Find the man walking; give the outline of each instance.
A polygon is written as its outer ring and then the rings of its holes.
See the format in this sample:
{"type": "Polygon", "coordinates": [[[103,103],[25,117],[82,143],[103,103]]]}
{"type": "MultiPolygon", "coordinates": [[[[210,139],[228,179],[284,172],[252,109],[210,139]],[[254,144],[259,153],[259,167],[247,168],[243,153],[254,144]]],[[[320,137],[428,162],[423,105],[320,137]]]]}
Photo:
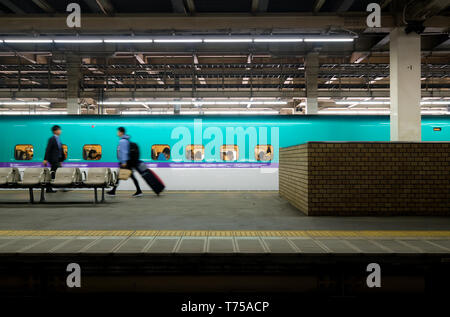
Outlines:
{"type": "MultiPolygon", "coordinates": [[[[133,169],[136,169],[138,161],[130,160],[130,136],[126,135],[124,127],[119,127],[117,134],[120,139],[118,149],[118,153],[117,153],[120,164],[120,168],[130,169],[132,172],[130,176],[136,188],[136,193],[131,196],[138,197],[142,196],[142,192],[140,188],[139,184],[133,173],[133,169]]],[[[108,195],[115,196],[119,181],[118,180],[116,184],[111,191],[107,192],[108,195]]]]}
{"type": "MultiPolygon", "coordinates": [[[[51,171],[52,179],[54,179],[56,171],[61,165],[64,160],[64,153],[62,148],[62,144],[60,140],[61,131],[61,127],[57,125],[54,125],[51,130],[53,134],[53,136],[49,138],[46,149],[43,163],[45,167],[49,163],[51,167],[51,171]]],[[[46,191],[48,193],[55,193],[56,191],[52,189],[50,185],[48,185],[46,191]]]]}

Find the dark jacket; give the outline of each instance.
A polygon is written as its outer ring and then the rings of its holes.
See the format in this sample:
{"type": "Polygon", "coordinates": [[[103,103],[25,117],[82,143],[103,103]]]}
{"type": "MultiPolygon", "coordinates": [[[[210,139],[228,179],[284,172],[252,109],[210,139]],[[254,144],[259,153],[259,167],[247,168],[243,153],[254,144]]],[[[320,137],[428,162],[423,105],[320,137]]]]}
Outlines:
{"type": "Polygon", "coordinates": [[[64,154],[62,149],[62,145],[61,144],[61,149],[59,149],[55,136],[53,136],[49,138],[48,143],[46,149],[44,160],[48,161],[51,165],[64,161],[64,154]]]}

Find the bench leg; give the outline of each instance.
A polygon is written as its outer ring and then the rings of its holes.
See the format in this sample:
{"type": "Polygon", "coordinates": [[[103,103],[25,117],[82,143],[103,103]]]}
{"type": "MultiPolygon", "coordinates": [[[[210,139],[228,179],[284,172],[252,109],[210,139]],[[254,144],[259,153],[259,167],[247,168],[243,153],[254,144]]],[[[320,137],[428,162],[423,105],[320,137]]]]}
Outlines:
{"type": "Polygon", "coordinates": [[[29,193],[30,203],[32,204],[34,203],[34,199],[33,188],[29,188],[29,193]]]}
{"type": "Polygon", "coordinates": [[[94,187],[94,198],[95,198],[94,202],[95,204],[98,203],[97,189],[98,188],[94,187]]]}
{"type": "Polygon", "coordinates": [[[45,188],[43,187],[41,187],[40,202],[41,203],[42,203],[46,201],[45,196],[45,188]]]}
{"type": "Polygon", "coordinates": [[[102,203],[105,202],[105,189],[106,188],[102,187],[102,194],[101,201],[102,203]]]}

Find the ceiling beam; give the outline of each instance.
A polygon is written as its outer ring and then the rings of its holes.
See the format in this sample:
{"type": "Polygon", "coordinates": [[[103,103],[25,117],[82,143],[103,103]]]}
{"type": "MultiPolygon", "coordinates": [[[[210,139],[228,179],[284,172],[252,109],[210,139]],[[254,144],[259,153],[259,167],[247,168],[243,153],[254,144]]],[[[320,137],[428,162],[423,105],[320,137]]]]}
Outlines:
{"type": "Polygon", "coordinates": [[[313,11],[314,13],[318,13],[324,4],[325,4],[326,0],[315,0],[314,4],[313,5],[313,11]]]}
{"type": "MultiPolygon", "coordinates": [[[[215,15],[176,16],[164,15],[130,16],[124,15],[108,17],[94,16],[83,16],[83,26],[82,30],[84,34],[95,33],[112,34],[120,32],[129,33],[131,29],[136,33],[140,32],[173,30],[178,31],[197,31],[208,32],[220,30],[226,30],[239,33],[257,30],[282,30],[292,32],[304,32],[307,27],[308,31],[321,30],[332,24],[335,28],[342,28],[354,30],[359,30],[367,28],[365,16],[352,16],[329,14],[320,14],[316,15],[298,14],[286,15],[265,13],[261,15],[242,14],[226,15],[215,15]]],[[[72,34],[73,30],[66,27],[66,16],[45,17],[32,15],[24,17],[11,17],[7,16],[0,18],[0,29],[3,34],[14,33],[21,33],[28,34],[32,29],[36,32],[62,34],[67,33],[72,34]]],[[[425,26],[434,27],[449,27],[449,17],[436,16],[425,21],[425,26]]],[[[395,26],[394,19],[391,15],[382,15],[382,27],[390,28],[395,26]]]]}
{"type": "Polygon", "coordinates": [[[102,13],[106,15],[112,15],[114,12],[114,7],[110,0],[84,0],[85,2],[94,13],[102,13]]]}
{"type": "Polygon", "coordinates": [[[140,64],[146,64],[145,56],[142,54],[134,54],[134,55],[136,59],[139,63],[140,64]]]}
{"type": "Polygon", "coordinates": [[[450,39],[448,38],[444,41],[443,41],[434,47],[433,46],[433,51],[438,51],[444,49],[444,50],[447,49],[447,51],[450,47],[450,39]]]}
{"type": "Polygon", "coordinates": [[[13,12],[17,14],[25,14],[26,12],[21,8],[15,4],[10,0],[0,0],[0,3],[4,5],[6,7],[13,12]]]}
{"type": "Polygon", "coordinates": [[[195,5],[193,0],[186,0],[186,2],[187,10],[188,10],[190,14],[195,14],[196,12],[196,10],[195,5]]]}
{"type": "Polygon", "coordinates": [[[381,49],[390,42],[390,36],[391,35],[387,34],[373,46],[372,46],[371,50],[374,51],[376,51],[381,49]]]}
{"type": "Polygon", "coordinates": [[[365,59],[370,56],[370,52],[353,52],[350,58],[350,63],[352,63],[359,64],[360,63],[365,59]]]}
{"type": "Polygon", "coordinates": [[[336,7],[336,11],[339,13],[346,12],[348,11],[355,1],[356,0],[341,0],[336,7]]]}
{"type": "Polygon", "coordinates": [[[102,11],[98,4],[97,4],[96,0],[84,0],[84,1],[89,8],[93,13],[102,13],[102,11]]]}
{"type": "MultiPolygon", "coordinates": [[[[302,98],[306,97],[305,91],[282,91],[278,90],[250,91],[235,90],[213,91],[197,91],[195,93],[195,97],[200,98],[223,98],[234,97],[238,98],[263,97],[270,98],[268,97],[285,99],[292,98],[302,98]]],[[[104,99],[118,98],[192,98],[192,91],[114,91],[104,91],[104,99]]],[[[40,89],[38,90],[24,90],[18,91],[0,90],[0,98],[30,98],[53,99],[58,99],[65,100],[66,96],[66,91],[61,91],[40,89]]],[[[318,97],[330,97],[334,98],[357,97],[390,97],[389,89],[383,90],[347,90],[337,91],[319,90],[318,97]]],[[[448,97],[448,92],[445,90],[422,90],[421,97],[448,97]]],[[[98,98],[98,91],[92,90],[90,91],[80,91],[80,98],[98,98]]]]}
{"type": "Polygon", "coordinates": [[[393,0],[382,0],[382,2],[380,4],[381,9],[383,9],[389,5],[392,1],[393,0]]]}
{"type": "Polygon", "coordinates": [[[48,13],[53,13],[57,11],[45,0],[32,0],[33,2],[34,3],[45,12],[48,13]]]}
{"type": "Polygon", "coordinates": [[[406,8],[405,15],[407,19],[411,19],[424,20],[433,16],[437,14],[446,9],[449,5],[449,0],[416,0],[408,4],[406,8]]]}
{"type": "Polygon", "coordinates": [[[183,0],[171,0],[171,2],[174,13],[186,14],[186,9],[183,0]]]}
{"type": "Polygon", "coordinates": [[[267,12],[269,3],[269,0],[252,0],[252,5],[251,9],[252,13],[258,13],[267,12]]]}

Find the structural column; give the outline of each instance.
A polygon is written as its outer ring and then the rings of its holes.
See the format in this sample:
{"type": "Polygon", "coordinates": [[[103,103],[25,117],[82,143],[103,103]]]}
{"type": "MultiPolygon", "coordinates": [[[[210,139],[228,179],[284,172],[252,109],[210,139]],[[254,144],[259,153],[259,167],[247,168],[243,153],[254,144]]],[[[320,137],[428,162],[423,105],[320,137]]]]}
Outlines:
{"type": "Polygon", "coordinates": [[[67,110],[68,114],[81,114],[81,109],[79,101],[79,94],[81,75],[81,59],[79,56],[70,54],[66,56],[67,70],[67,79],[68,77],[67,86],[67,110]]]}
{"type": "Polygon", "coordinates": [[[319,61],[319,54],[315,52],[311,52],[313,53],[308,53],[305,59],[305,69],[306,91],[306,114],[318,114],[318,83],[319,61]]]}
{"type": "Polygon", "coordinates": [[[390,133],[391,141],[421,141],[421,108],[420,104],[421,98],[421,56],[420,35],[413,32],[406,34],[403,28],[394,28],[390,34],[390,105],[391,109],[390,120],[390,133]]]}

